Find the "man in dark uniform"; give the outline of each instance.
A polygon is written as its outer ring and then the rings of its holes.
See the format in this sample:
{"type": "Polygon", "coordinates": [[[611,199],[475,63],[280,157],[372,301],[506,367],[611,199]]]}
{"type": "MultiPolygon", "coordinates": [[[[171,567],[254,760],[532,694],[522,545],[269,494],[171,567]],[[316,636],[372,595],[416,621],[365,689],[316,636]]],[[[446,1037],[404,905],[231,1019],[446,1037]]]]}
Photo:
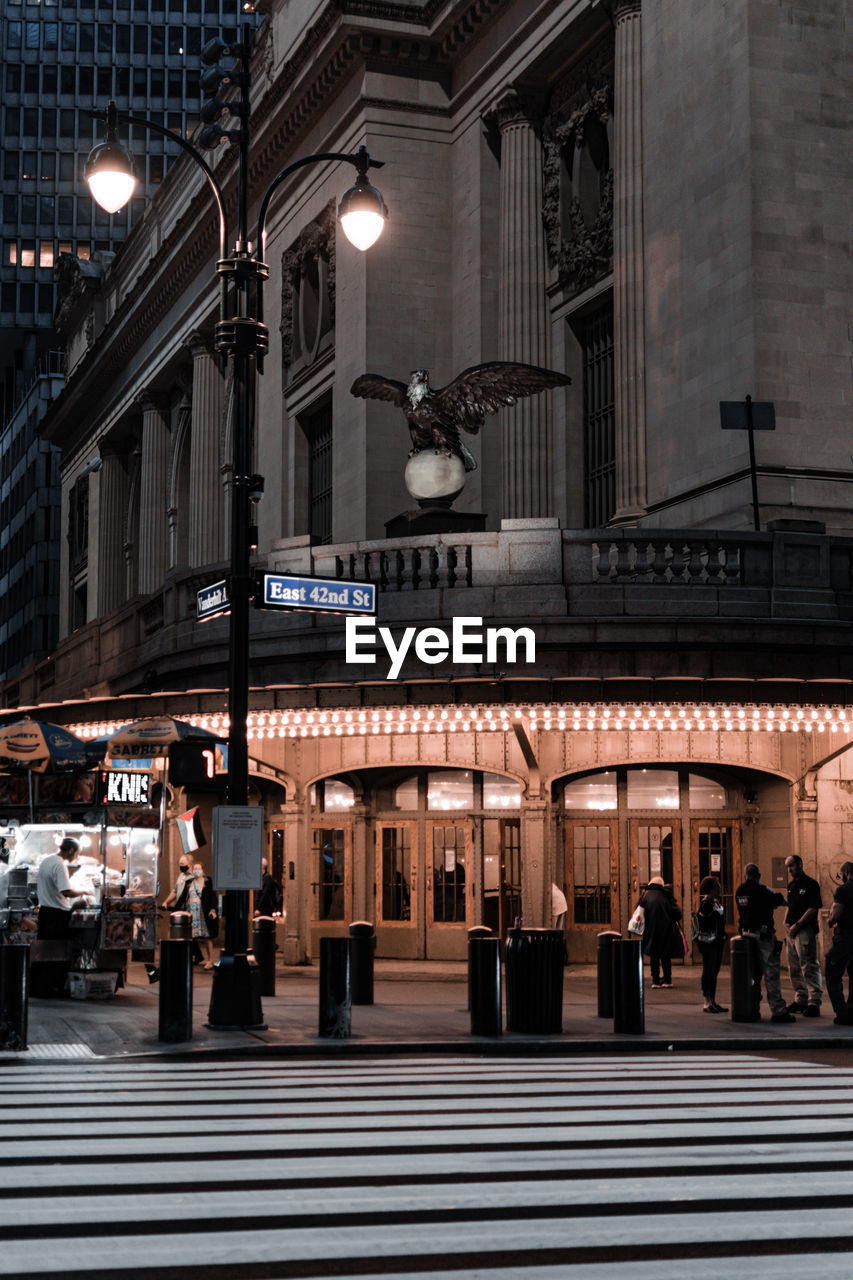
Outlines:
{"type": "Polygon", "coordinates": [[[788,888],[788,909],[785,920],[789,974],[796,998],[788,1007],[789,1012],[801,1012],[808,1017],[820,1016],[823,983],[818,953],[818,913],[822,906],[821,892],[818,882],[804,873],[802,858],[794,853],[785,860],[790,878],[788,888]]]}
{"type": "Polygon", "coordinates": [[[775,936],[774,909],[787,903],[784,895],[773,891],[760,883],[760,868],[751,862],[744,867],[745,880],[736,891],[735,897],[739,913],[740,934],[755,938],[758,948],[766,995],[771,1014],[771,1021],[775,1023],[789,1023],[797,1021],[787,1008],[781,989],[780,965],[781,943],[775,936]]]}
{"type": "Polygon", "coordinates": [[[836,1015],[834,1021],[837,1025],[853,1025],[853,999],[845,1000],[843,988],[843,976],[853,961],[853,862],[847,861],[841,867],[842,883],[834,894],[834,902],[828,920],[829,926],[834,926],[833,943],[826,957],[826,989],[836,1015]]]}

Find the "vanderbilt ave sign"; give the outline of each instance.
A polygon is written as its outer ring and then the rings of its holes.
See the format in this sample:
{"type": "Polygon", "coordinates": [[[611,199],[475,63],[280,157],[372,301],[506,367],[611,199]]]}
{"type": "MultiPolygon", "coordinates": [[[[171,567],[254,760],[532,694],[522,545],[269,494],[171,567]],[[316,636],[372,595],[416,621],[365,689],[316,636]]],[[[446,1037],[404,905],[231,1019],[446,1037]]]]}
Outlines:
{"type": "Polygon", "coordinates": [[[444,628],[433,626],[420,628],[405,627],[397,644],[390,628],[376,625],[375,620],[347,617],[346,622],[346,639],[345,660],[347,664],[371,664],[377,661],[375,649],[381,645],[392,662],[385,678],[392,681],[398,678],[404,661],[411,650],[416,658],[425,664],[434,665],[450,660],[454,665],[504,662],[510,666],[517,663],[534,664],[536,655],[536,637],[531,627],[520,628],[484,626],[482,617],[458,617],[453,619],[450,635],[444,628]]]}

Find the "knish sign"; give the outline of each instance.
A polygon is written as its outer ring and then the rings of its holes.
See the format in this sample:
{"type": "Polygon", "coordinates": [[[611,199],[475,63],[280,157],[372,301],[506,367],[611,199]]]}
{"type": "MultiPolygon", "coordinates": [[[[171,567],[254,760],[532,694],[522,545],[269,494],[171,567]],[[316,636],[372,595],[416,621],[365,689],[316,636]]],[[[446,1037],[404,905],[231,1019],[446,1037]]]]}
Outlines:
{"type": "Polygon", "coordinates": [[[150,806],[150,774],[125,770],[102,770],[99,775],[99,790],[98,803],[140,807],[150,806]]]}
{"type": "Polygon", "coordinates": [[[482,617],[458,617],[453,619],[450,635],[444,628],[433,626],[420,628],[406,627],[397,643],[390,628],[376,625],[373,619],[346,618],[346,664],[376,663],[377,659],[374,650],[381,645],[392,662],[385,679],[396,680],[409,653],[422,662],[431,666],[450,660],[454,664],[464,665],[499,662],[513,665],[519,662],[533,665],[536,654],[536,637],[531,627],[484,627],[482,617]]]}

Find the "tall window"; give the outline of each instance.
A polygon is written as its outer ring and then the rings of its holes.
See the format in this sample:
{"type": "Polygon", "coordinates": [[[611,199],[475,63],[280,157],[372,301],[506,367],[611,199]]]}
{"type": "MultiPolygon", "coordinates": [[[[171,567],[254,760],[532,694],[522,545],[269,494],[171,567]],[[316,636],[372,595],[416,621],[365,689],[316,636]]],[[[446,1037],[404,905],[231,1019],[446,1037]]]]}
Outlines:
{"type": "Polygon", "coordinates": [[[381,917],[383,921],[409,921],[411,917],[410,886],[411,882],[411,829],[405,826],[388,826],[381,830],[382,850],[381,877],[381,917]]]}
{"type": "Polygon", "coordinates": [[[588,528],[604,527],[615,512],[615,476],[616,472],[613,331],[612,303],[608,302],[606,306],[581,321],[580,328],[583,368],[584,475],[585,499],[585,523],[588,528]]]}
{"type": "Polygon", "coordinates": [[[332,505],[333,497],[333,435],[332,408],[331,403],[310,416],[303,424],[308,443],[309,459],[309,532],[314,546],[332,543],[333,515],[332,505]]]}

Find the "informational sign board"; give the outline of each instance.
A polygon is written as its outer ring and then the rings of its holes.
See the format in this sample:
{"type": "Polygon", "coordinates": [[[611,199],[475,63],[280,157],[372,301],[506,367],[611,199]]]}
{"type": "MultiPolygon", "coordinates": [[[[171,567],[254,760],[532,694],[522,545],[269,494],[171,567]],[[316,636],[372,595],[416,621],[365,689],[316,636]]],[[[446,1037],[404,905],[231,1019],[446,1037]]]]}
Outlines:
{"type": "Polygon", "coordinates": [[[151,803],[150,792],[151,777],[147,772],[138,772],[125,769],[100,770],[98,777],[98,787],[97,804],[114,804],[126,806],[149,807],[151,803]]]}
{"type": "Polygon", "coordinates": [[[213,886],[216,891],[237,890],[253,890],[260,887],[263,844],[263,809],[259,806],[218,806],[213,809],[212,849],[213,853],[213,886]]]}
{"type": "Polygon", "coordinates": [[[376,589],[373,584],[349,581],[314,578],[268,573],[259,574],[256,602],[260,607],[274,609],[294,609],[372,615],[376,610],[376,589]]]}
{"type": "Polygon", "coordinates": [[[206,586],[197,592],[197,621],[203,621],[216,616],[221,616],[230,612],[230,603],[227,590],[227,583],[224,579],[206,586]]]}

